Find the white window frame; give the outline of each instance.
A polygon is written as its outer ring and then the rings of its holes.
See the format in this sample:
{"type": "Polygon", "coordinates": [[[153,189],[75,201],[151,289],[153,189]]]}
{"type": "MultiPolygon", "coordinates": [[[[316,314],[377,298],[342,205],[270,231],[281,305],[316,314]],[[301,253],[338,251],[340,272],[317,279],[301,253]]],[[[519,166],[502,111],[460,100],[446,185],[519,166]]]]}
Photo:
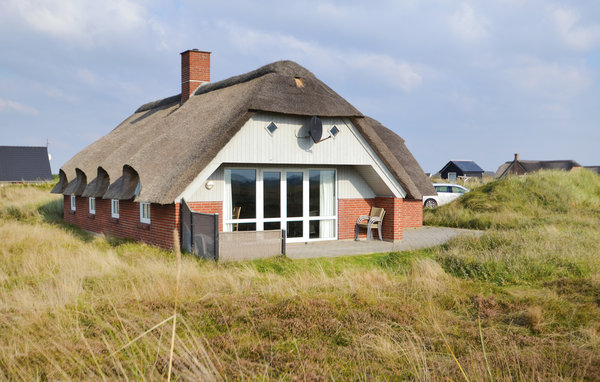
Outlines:
{"type": "Polygon", "coordinates": [[[89,213],[91,214],[95,214],[96,213],[95,208],[95,197],[89,197],[88,200],[89,213]]]}
{"type": "Polygon", "coordinates": [[[447,176],[448,181],[457,181],[458,177],[457,176],[457,172],[449,172],[448,171],[447,176]],[[451,174],[453,174],[453,179],[451,179],[451,174]]]}
{"type": "Polygon", "coordinates": [[[119,200],[117,199],[111,199],[111,217],[117,219],[118,219],[120,215],[120,211],[119,200]]]}
{"type": "MultiPolygon", "coordinates": [[[[338,174],[338,169],[334,167],[286,168],[276,167],[226,167],[224,181],[229,181],[227,174],[227,170],[235,170],[244,169],[256,171],[256,217],[247,219],[233,219],[223,216],[223,231],[230,232],[230,227],[237,223],[256,223],[256,231],[264,231],[264,223],[271,222],[280,222],[282,229],[287,229],[287,223],[294,221],[302,221],[304,236],[299,238],[287,238],[286,241],[290,243],[297,242],[329,241],[338,239],[338,221],[339,211],[337,178],[338,174]],[[323,170],[334,171],[334,190],[335,216],[310,216],[309,205],[309,190],[310,186],[309,174],[310,170],[323,170]],[[264,218],[263,181],[263,172],[281,172],[280,185],[280,190],[281,200],[280,204],[281,212],[279,218],[264,218]],[[287,184],[286,180],[288,172],[303,172],[303,217],[287,217],[287,184]],[[334,233],[333,237],[327,238],[310,238],[310,230],[309,225],[312,220],[334,220],[334,233]]],[[[227,203],[228,198],[226,194],[228,188],[224,186],[223,197],[224,203],[227,203]]]]}
{"type": "Polygon", "coordinates": [[[150,224],[151,222],[151,210],[150,212],[151,207],[151,203],[144,202],[140,202],[142,203],[139,203],[140,207],[140,221],[141,223],[150,224]],[[144,207],[147,207],[147,216],[144,216],[144,207]]]}
{"type": "Polygon", "coordinates": [[[76,196],[72,194],[70,197],[70,210],[72,211],[76,211],[76,196]]]}

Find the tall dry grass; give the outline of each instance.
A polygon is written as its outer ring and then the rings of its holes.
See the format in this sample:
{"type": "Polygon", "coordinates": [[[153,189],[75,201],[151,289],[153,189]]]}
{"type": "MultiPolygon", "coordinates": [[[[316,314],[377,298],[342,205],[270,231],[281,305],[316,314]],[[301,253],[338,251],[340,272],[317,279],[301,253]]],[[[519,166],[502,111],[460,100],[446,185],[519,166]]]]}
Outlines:
{"type": "Polygon", "coordinates": [[[174,254],[143,245],[88,235],[57,220],[52,208],[39,208],[55,202],[44,193],[19,187],[5,192],[16,201],[0,203],[0,380],[84,380],[167,379],[169,366],[174,301],[177,294],[177,323],[174,340],[172,369],[174,380],[265,379],[354,379],[465,380],[564,380],[591,379],[600,374],[600,316],[596,298],[600,298],[600,279],[591,275],[582,281],[571,276],[549,277],[539,283],[513,283],[509,286],[468,275],[463,277],[444,261],[456,251],[493,257],[482,248],[502,249],[490,237],[471,242],[457,241],[445,247],[408,253],[294,261],[283,258],[250,262],[217,264],[182,255],[180,281],[177,289],[177,261],[174,254]],[[20,205],[20,195],[27,195],[31,202],[20,205]]]}

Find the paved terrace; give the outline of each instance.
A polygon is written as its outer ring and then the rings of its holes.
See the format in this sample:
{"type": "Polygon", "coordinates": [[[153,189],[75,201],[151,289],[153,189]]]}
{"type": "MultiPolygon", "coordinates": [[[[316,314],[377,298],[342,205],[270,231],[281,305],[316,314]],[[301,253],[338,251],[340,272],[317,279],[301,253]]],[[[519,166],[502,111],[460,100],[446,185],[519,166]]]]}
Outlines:
{"type": "Polygon", "coordinates": [[[442,227],[421,227],[423,228],[407,229],[403,230],[403,237],[402,241],[396,242],[392,242],[376,240],[367,241],[363,239],[361,241],[345,240],[287,244],[286,255],[291,258],[298,259],[303,258],[330,257],[388,252],[397,252],[430,247],[442,244],[446,242],[452,238],[462,234],[477,236],[482,234],[482,231],[470,230],[442,227]]]}

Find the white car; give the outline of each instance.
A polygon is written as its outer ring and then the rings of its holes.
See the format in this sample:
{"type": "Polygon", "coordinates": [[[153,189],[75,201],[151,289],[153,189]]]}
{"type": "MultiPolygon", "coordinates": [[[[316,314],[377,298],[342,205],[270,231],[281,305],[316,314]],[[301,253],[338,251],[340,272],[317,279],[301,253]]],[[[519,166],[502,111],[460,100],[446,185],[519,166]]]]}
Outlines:
{"type": "Polygon", "coordinates": [[[424,206],[427,207],[433,208],[435,207],[446,204],[458,198],[464,194],[470,191],[470,190],[462,186],[454,184],[448,183],[434,183],[433,185],[436,190],[438,194],[437,196],[423,196],[424,206]]]}

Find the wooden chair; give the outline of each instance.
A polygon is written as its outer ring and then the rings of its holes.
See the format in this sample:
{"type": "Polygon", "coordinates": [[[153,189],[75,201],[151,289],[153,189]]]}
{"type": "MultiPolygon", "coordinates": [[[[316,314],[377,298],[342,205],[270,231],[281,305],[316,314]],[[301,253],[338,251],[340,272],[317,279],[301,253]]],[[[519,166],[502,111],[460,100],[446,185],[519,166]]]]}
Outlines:
{"type": "Polygon", "coordinates": [[[367,240],[372,240],[372,229],[378,229],[379,239],[382,240],[382,224],[385,213],[384,208],[372,207],[369,215],[363,215],[358,218],[356,223],[355,234],[355,240],[358,241],[359,228],[363,228],[367,230],[367,240]]]}
{"type": "MultiPolygon", "coordinates": [[[[232,217],[232,219],[239,219],[239,218],[241,211],[242,206],[238,206],[233,208],[232,217]]],[[[239,225],[239,223],[234,223],[233,226],[233,231],[238,231],[239,225]]]]}

